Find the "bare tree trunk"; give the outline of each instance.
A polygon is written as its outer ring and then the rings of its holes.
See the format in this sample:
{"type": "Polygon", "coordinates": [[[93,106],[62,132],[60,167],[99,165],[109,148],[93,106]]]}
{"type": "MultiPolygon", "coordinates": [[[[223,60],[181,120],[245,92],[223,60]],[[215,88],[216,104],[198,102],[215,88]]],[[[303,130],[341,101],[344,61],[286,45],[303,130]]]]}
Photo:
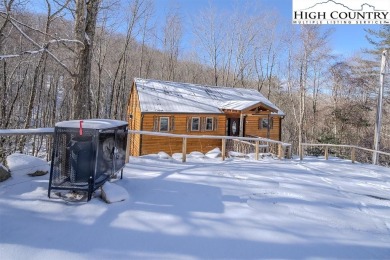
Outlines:
{"type": "Polygon", "coordinates": [[[132,12],[129,18],[126,39],[124,47],[122,52],[121,52],[114,78],[111,87],[111,91],[109,101],[109,108],[108,115],[111,117],[117,117],[114,113],[116,104],[115,99],[118,94],[118,85],[120,89],[122,75],[126,68],[126,56],[130,46],[133,36],[134,28],[142,13],[145,11],[140,9],[143,4],[143,1],[135,0],[131,7],[132,12]]]}
{"type": "MultiPolygon", "coordinates": [[[[0,93],[1,97],[0,102],[1,100],[1,109],[0,113],[1,117],[0,122],[0,127],[3,128],[5,124],[4,120],[5,120],[6,113],[7,109],[7,102],[8,98],[7,93],[7,63],[5,59],[1,61],[2,68],[1,72],[1,76],[0,93]]],[[[4,43],[6,38],[5,31],[9,22],[11,9],[13,4],[14,0],[10,0],[7,4],[4,0],[4,4],[6,8],[7,14],[3,23],[0,28],[0,54],[4,53],[4,43]]]]}
{"type": "MultiPolygon", "coordinates": [[[[0,125],[2,129],[5,125],[6,114],[7,108],[7,99],[8,101],[7,92],[7,64],[6,60],[4,60],[1,62],[2,66],[2,82],[0,90],[1,98],[1,116],[0,125]]],[[[1,51],[1,46],[0,49],[1,51]]]]}
{"type": "Polygon", "coordinates": [[[300,148],[303,142],[303,127],[306,111],[305,112],[306,93],[306,89],[307,69],[307,55],[305,51],[303,60],[301,61],[300,72],[300,77],[299,81],[300,89],[299,93],[300,97],[299,104],[299,112],[298,133],[298,141],[300,148]]]}
{"type": "Polygon", "coordinates": [[[167,63],[166,68],[167,69],[166,74],[164,78],[170,81],[175,81],[175,71],[177,66],[179,51],[179,47],[182,35],[182,22],[180,16],[176,13],[171,13],[167,15],[164,31],[164,57],[163,64],[167,63]]]}
{"type": "Polygon", "coordinates": [[[150,29],[152,28],[148,27],[150,20],[152,17],[154,11],[153,8],[153,4],[151,1],[147,1],[146,4],[145,14],[143,18],[142,29],[142,37],[141,50],[139,68],[138,77],[143,77],[143,71],[146,47],[146,43],[147,39],[146,39],[148,31],[152,30],[150,29]]]}
{"type": "Polygon", "coordinates": [[[97,82],[96,103],[95,101],[96,105],[95,118],[99,118],[100,114],[101,106],[102,99],[101,101],[102,95],[101,93],[103,84],[103,71],[105,67],[106,63],[106,59],[108,51],[108,45],[110,44],[109,33],[106,32],[107,28],[106,27],[107,17],[104,17],[103,20],[99,34],[100,37],[98,37],[97,42],[98,44],[96,52],[97,52],[97,68],[98,78],[97,82]],[[104,36],[107,35],[108,34],[107,40],[104,36]]]}
{"type": "MultiPolygon", "coordinates": [[[[33,82],[30,93],[29,98],[27,112],[25,119],[24,129],[30,128],[32,119],[32,114],[34,107],[35,100],[38,87],[40,86],[40,90],[42,90],[43,83],[45,74],[48,55],[47,51],[42,52],[39,60],[37,66],[34,71],[33,82]]],[[[50,1],[46,0],[47,8],[47,18],[44,33],[44,42],[43,49],[48,51],[50,44],[49,39],[49,35],[50,27],[52,22],[55,18],[57,14],[67,6],[70,0],[67,0],[64,4],[60,9],[53,13],[52,12],[50,1]]],[[[26,136],[23,136],[20,141],[19,146],[19,150],[22,152],[24,148],[26,140],[26,136]]],[[[39,112],[41,103],[38,101],[38,110],[36,116],[36,121],[38,120],[39,112]]],[[[33,154],[35,147],[35,139],[34,137],[33,146],[33,154]]]]}
{"type": "MultiPolygon", "coordinates": [[[[1,61],[2,66],[0,75],[1,79],[0,85],[1,105],[0,116],[1,114],[0,122],[0,126],[1,128],[5,128],[5,122],[7,107],[7,102],[6,102],[8,98],[7,95],[7,64],[6,60],[1,61]]],[[[7,6],[6,5],[7,12],[7,16],[5,19],[4,23],[1,25],[0,30],[0,54],[4,53],[5,31],[6,27],[9,22],[9,17],[12,5],[14,1],[15,0],[10,0],[7,6]]],[[[4,137],[0,137],[0,163],[5,164],[6,155],[4,151],[3,152],[3,147],[5,142],[5,138],[4,137]]]]}
{"type": "Polygon", "coordinates": [[[91,72],[93,49],[93,43],[97,19],[99,8],[100,0],[91,0],[87,1],[83,0],[76,0],[76,22],[75,29],[76,39],[83,42],[83,46],[78,47],[76,52],[77,54],[77,71],[73,88],[73,111],[72,115],[73,119],[91,118],[92,114],[91,105],[91,94],[90,90],[91,72]]]}
{"type": "Polygon", "coordinates": [[[274,69],[276,53],[274,49],[273,48],[272,43],[269,47],[267,62],[267,73],[268,85],[268,89],[267,98],[270,99],[271,93],[272,80],[273,76],[273,69],[274,69]]]}
{"type": "Polygon", "coordinates": [[[198,16],[198,21],[194,28],[194,32],[200,42],[200,46],[202,46],[208,54],[209,62],[211,65],[213,72],[213,78],[212,80],[214,85],[218,85],[218,67],[220,66],[219,61],[222,50],[222,44],[226,35],[223,29],[223,22],[222,17],[216,15],[216,12],[212,7],[199,15],[198,16]]]}

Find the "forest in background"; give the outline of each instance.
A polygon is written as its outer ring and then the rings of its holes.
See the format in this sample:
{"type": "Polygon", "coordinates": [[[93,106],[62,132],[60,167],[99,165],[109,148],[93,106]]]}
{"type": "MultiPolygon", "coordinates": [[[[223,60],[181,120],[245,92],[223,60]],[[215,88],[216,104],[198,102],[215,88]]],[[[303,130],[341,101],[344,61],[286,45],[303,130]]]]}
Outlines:
{"type": "MultiPolygon", "coordinates": [[[[163,16],[156,10],[153,0],[43,0],[43,10],[33,8],[35,1],[19,0],[2,0],[0,4],[0,129],[53,127],[56,122],[72,119],[89,118],[107,118],[125,120],[131,85],[134,77],[203,84],[256,89],[262,93],[286,113],[282,131],[283,141],[291,143],[296,153],[299,143],[327,143],[356,145],[368,148],[373,148],[380,61],[382,50],[390,47],[390,25],[383,25],[367,31],[367,39],[372,45],[371,50],[364,50],[349,57],[335,55],[330,44],[331,29],[327,31],[316,25],[296,25],[286,24],[275,18],[279,14],[253,11],[256,7],[251,4],[221,11],[210,5],[193,14],[190,26],[184,24],[183,14],[178,5],[168,6],[163,16]],[[188,43],[184,38],[189,26],[194,40],[188,43]]],[[[42,153],[50,144],[45,137],[0,137],[0,158],[15,151],[31,151],[35,155],[42,153]]],[[[390,116],[389,80],[386,76],[381,142],[381,151],[390,151],[390,116]]]]}

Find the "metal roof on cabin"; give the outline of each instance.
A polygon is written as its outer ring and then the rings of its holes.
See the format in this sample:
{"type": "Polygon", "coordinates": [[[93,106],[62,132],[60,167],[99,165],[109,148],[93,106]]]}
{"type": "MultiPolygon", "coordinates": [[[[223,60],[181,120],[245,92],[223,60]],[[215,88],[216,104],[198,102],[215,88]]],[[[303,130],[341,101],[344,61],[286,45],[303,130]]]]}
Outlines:
{"type": "Polygon", "coordinates": [[[216,87],[199,85],[187,83],[182,83],[145,79],[135,78],[134,81],[139,97],[141,112],[194,113],[204,113],[223,114],[222,109],[243,110],[252,106],[257,103],[261,103],[278,111],[278,115],[284,115],[284,113],[260,93],[256,90],[250,89],[223,87],[216,87]]]}

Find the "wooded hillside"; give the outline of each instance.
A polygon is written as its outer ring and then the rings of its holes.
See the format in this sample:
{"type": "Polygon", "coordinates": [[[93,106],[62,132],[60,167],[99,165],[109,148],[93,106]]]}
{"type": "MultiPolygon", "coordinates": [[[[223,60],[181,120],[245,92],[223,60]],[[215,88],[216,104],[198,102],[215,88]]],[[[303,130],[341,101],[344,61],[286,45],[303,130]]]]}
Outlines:
{"type": "MultiPolygon", "coordinates": [[[[125,120],[133,77],[137,77],[203,84],[257,89],[286,113],[282,133],[283,141],[292,143],[296,151],[299,142],[343,143],[372,148],[379,78],[380,54],[384,48],[390,48],[390,26],[377,26],[366,33],[372,45],[370,52],[364,50],[349,57],[335,55],[329,44],[332,32],[316,25],[305,26],[291,25],[276,19],[277,14],[264,12],[253,3],[224,11],[209,6],[192,15],[190,24],[184,24],[184,15],[178,6],[168,6],[163,16],[154,6],[154,0],[59,0],[29,1],[5,0],[0,3],[0,128],[22,128],[53,127],[56,122],[70,119],[87,118],[108,118],[125,120]],[[185,39],[188,34],[192,36],[192,40],[185,39]]],[[[0,156],[16,150],[32,150],[35,155],[41,152],[46,139],[2,138],[0,156]]],[[[385,93],[383,117],[381,150],[390,150],[389,79],[385,77],[385,93]]]]}

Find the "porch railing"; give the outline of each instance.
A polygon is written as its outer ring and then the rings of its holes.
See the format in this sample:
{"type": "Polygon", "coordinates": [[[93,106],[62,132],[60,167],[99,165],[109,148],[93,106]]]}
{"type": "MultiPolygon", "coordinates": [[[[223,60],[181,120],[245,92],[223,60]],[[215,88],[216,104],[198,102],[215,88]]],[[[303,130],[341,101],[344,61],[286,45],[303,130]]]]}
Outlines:
{"type": "Polygon", "coordinates": [[[304,154],[309,152],[314,153],[317,155],[323,154],[326,160],[329,160],[329,155],[333,154],[337,157],[343,158],[350,159],[352,163],[358,162],[367,163],[371,163],[376,164],[372,160],[372,155],[376,152],[378,159],[378,164],[383,166],[390,167],[390,153],[351,145],[324,144],[316,144],[302,143],[301,146],[300,156],[300,160],[303,160],[304,154]],[[311,147],[317,148],[315,152],[307,150],[311,147]]]}
{"type": "MultiPolygon", "coordinates": [[[[247,154],[250,150],[254,155],[255,160],[259,160],[260,149],[267,149],[267,151],[271,152],[275,151],[275,154],[277,154],[278,158],[291,158],[291,145],[286,143],[265,138],[257,137],[246,137],[224,136],[202,135],[194,135],[174,134],[157,132],[143,131],[129,130],[129,134],[135,134],[156,136],[176,138],[182,138],[182,161],[186,163],[187,145],[187,139],[220,139],[222,144],[221,147],[222,160],[225,160],[227,153],[227,148],[232,149],[237,152],[241,151],[247,154]]],[[[130,149],[127,149],[128,154],[130,149]]]]}
{"type": "MultiPolygon", "coordinates": [[[[292,154],[291,144],[281,142],[265,138],[255,137],[212,136],[210,135],[188,135],[154,132],[129,130],[129,134],[135,134],[161,136],[176,138],[182,138],[182,144],[183,162],[186,162],[187,144],[187,140],[192,138],[201,139],[220,139],[222,144],[222,157],[223,161],[227,157],[226,149],[232,150],[237,152],[241,152],[246,154],[251,153],[255,153],[255,159],[258,159],[260,153],[271,153],[275,154],[280,158],[291,158],[292,154]]],[[[303,160],[305,151],[310,147],[317,148],[317,153],[323,154],[326,160],[329,158],[329,155],[333,154],[338,157],[351,159],[352,163],[356,161],[364,163],[372,163],[372,156],[375,152],[379,158],[379,164],[385,166],[390,167],[390,153],[351,145],[321,144],[316,144],[302,143],[300,149],[300,159],[303,160]],[[339,149],[339,152],[334,150],[339,149]]],[[[36,129],[0,129],[0,141],[6,136],[51,136],[54,132],[54,128],[40,128],[36,129]]],[[[0,157],[3,157],[4,153],[6,152],[4,147],[0,145],[0,157]]]]}

